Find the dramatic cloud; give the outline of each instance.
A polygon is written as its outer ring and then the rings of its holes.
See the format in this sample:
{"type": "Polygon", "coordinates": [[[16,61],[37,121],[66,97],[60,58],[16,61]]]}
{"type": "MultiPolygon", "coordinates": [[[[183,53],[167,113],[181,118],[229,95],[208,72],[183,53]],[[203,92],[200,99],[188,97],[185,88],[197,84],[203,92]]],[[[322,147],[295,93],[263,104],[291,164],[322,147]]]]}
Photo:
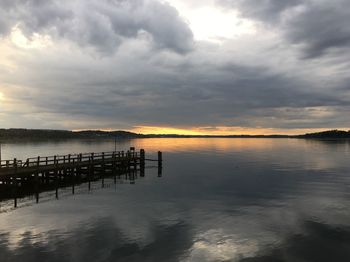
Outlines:
{"type": "Polygon", "coordinates": [[[283,13],[289,9],[298,6],[307,1],[303,0],[218,0],[219,3],[236,8],[242,13],[242,15],[261,20],[271,23],[277,23],[283,13]]]}
{"type": "Polygon", "coordinates": [[[177,11],[167,3],[161,3],[157,1],[138,0],[124,1],[120,0],[102,1],[84,1],[78,0],[62,2],[53,0],[46,1],[40,0],[18,0],[16,1],[6,1],[2,3],[0,27],[0,33],[4,35],[9,33],[15,25],[23,32],[26,37],[30,38],[34,33],[47,34],[55,38],[62,38],[74,41],[82,46],[91,46],[103,53],[111,53],[120,45],[124,38],[135,38],[144,33],[150,36],[158,48],[168,48],[176,52],[185,53],[192,49],[192,33],[185,22],[181,19],[177,11]]]}
{"type": "Polygon", "coordinates": [[[63,5],[61,1],[18,0],[1,2],[0,17],[0,49],[2,56],[0,62],[0,125],[6,127],[28,127],[77,129],[92,128],[119,128],[132,129],[136,126],[168,127],[204,130],[226,130],[266,128],[285,130],[319,128],[347,128],[350,118],[347,113],[350,108],[350,95],[348,73],[350,69],[349,40],[349,9],[343,0],[333,2],[306,0],[235,1],[225,0],[199,2],[178,0],[173,2],[153,0],[112,1],[80,0],[68,1],[63,5]],[[225,19],[215,21],[215,26],[219,27],[230,20],[239,34],[232,34],[231,30],[222,30],[218,38],[213,27],[206,33],[210,20],[203,19],[202,14],[214,14],[213,19],[222,15],[225,19]]]}
{"type": "Polygon", "coordinates": [[[305,56],[308,58],[313,58],[321,56],[332,50],[343,49],[344,52],[349,51],[350,43],[350,30],[349,26],[350,22],[350,9],[345,7],[349,3],[346,1],[338,1],[334,2],[327,2],[323,4],[312,3],[295,17],[287,24],[287,38],[295,43],[300,43],[304,45],[305,56]]]}
{"type": "Polygon", "coordinates": [[[237,1],[229,0],[219,0],[220,4],[238,9],[242,15],[264,23],[270,27],[281,31],[286,39],[292,43],[298,44],[302,45],[305,58],[314,58],[322,56],[330,50],[342,48],[348,49],[350,44],[350,32],[349,28],[350,18],[350,10],[346,7],[348,3],[346,0],[337,0],[332,2],[321,0],[265,0],[261,1],[257,0],[241,0],[237,1]]]}

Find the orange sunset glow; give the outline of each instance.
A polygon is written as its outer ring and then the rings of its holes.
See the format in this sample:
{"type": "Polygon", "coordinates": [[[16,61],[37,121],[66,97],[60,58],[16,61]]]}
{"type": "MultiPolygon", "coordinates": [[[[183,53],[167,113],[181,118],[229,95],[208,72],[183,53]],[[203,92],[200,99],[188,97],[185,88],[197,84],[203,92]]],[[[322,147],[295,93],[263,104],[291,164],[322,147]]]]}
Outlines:
{"type": "MultiPolygon", "coordinates": [[[[235,135],[274,135],[278,134],[285,135],[297,135],[306,133],[321,132],[325,130],[320,128],[308,129],[285,129],[263,128],[255,128],[233,127],[227,127],[223,126],[213,127],[196,127],[178,128],[170,127],[148,126],[137,126],[127,131],[143,134],[166,134],[189,135],[216,135],[220,136],[235,135]]],[[[346,130],[350,129],[349,127],[341,128],[346,130]]]]}

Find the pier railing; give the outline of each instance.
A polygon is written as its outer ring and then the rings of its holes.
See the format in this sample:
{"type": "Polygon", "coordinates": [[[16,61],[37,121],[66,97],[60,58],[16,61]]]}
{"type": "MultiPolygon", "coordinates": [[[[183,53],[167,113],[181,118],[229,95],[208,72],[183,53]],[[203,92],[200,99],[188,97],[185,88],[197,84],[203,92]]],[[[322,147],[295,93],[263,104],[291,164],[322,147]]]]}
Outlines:
{"type": "Polygon", "coordinates": [[[71,154],[63,155],[46,156],[42,157],[40,156],[32,158],[28,158],[24,161],[15,158],[10,160],[1,160],[0,165],[0,169],[24,168],[29,167],[39,167],[55,165],[76,164],[84,162],[88,162],[103,161],[123,159],[137,159],[141,157],[142,153],[134,151],[114,151],[110,152],[90,153],[71,154]]]}
{"type": "Polygon", "coordinates": [[[69,183],[73,184],[72,189],[74,194],[74,185],[79,182],[88,182],[89,190],[91,181],[102,178],[104,182],[104,177],[111,176],[119,176],[123,174],[128,174],[133,178],[139,171],[141,178],[145,173],[145,161],[158,161],[158,176],[162,176],[162,153],[158,151],[158,160],[145,158],[145,150],[141,149],[138,153],[133,147],[126,151],[118,151],[95,153],[86,153],[62,155],[28,158],[24,161],[16,159],[0,161],[0,198],[7,199],[12,196],[14,197],[14,207],[17,207],[17,197],[26,192],[35,192],[38,202],[38,196],[41,188],[55,188],[57,198],[58,194],[58,188],[62,185],[69,183]]]}

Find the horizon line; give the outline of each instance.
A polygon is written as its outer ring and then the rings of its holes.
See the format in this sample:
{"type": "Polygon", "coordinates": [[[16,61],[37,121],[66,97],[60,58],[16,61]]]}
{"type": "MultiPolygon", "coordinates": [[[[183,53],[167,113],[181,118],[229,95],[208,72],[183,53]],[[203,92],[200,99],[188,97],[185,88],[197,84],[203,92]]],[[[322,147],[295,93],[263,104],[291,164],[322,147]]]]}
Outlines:
{"type": "Polygon", "coordinates": [[[321,131],[308,133],[308,132],[300,134],[281,134],[277,133],[267,134],[196,134],[174,133],[147,133],[137,132],[129,130],[117,129],[71,129],[73,130],[65,129],[51,129],[53,128],[46,129],[24,128],[0,128],[0,130],[21,130],[44,131],[53,131],[70,132],[74,133],[85,132],[102,132],[106,133],[121,132],[130,133],[138,135],[147,136],[175,136],[198,137],[250,137],[248,136],[257,137],[271,137],[275,136],[284,137],[293,137],[306,135],[311,134],[315,134],[327,132],[337,132],[335,131],[344,132],[350,132],[350,130],[336,129],[326,129],[321,131]]]}

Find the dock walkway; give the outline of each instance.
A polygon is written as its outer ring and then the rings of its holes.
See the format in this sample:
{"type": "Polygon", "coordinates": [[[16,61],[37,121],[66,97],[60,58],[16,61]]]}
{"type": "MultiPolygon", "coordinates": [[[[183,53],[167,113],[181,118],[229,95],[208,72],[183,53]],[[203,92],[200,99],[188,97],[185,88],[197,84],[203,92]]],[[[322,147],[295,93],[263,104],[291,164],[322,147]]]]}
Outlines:
{"type": "Polygon", "coordinates": [[[144,165],[145,161],[145,153],[142,148],[138,153],[132,147],[131,150],[125,152],[123,151],[119,151],[95,153],[86,153],[50,156],[42,157],[29,158],[24,161],[15,159],[9,160],[2,160],[0,166],[0,182],[5,179],[11,177],[15,177],[19,178],[23,176],[29,176],[37,174],[42,174],[46,172],[57,171],[62,171],[75,169],[75,173],[81,169],[87,169],[102,168],[107,166],[111,166],[115,168],[130,168],[144,165]]]}
{"type": "Polygon", "coordinates": [[[27,194],[31,192],[38,194],[41,188],[50,188],[54,187],[56,190],[56,196],[59,187],[68,183],[74,184],[78,182],[88,182],[90,187],[90,182],[108,176],[119,176],[123,174],[133,175],[139,172],[140,176],[144,176],[145,163],[147,160],[154,161],[158,161],[158,168],[161,175],[162,163],[162,153],[158,151],[158,160],[146,159],[145,154],[145,150],[141,149],[138,153],[135,148],[131,147],[129,151],[119,151],[95,153],[86,153],[50,156],[29,158],[24,161],[16,159],[0,161],[0,200],[15,197],[23,193],[27,194]]]}

